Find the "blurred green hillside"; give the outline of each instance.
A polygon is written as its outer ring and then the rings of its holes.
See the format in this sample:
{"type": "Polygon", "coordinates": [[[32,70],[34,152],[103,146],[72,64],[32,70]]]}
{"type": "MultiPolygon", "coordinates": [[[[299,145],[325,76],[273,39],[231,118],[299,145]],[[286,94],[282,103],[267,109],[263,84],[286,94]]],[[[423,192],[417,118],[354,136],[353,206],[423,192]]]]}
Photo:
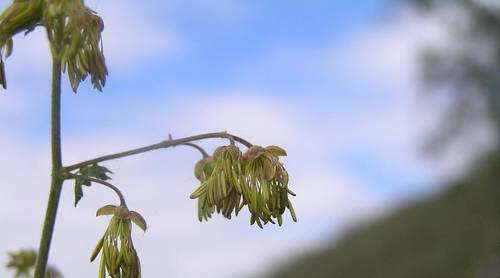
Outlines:
{"type": "Polygon", "coordinates": [[[294,260],[270,277],[302,277],[377,278],[456,278],[464,277],[491,278],[500,277],[500,150],[476,165],[478,166],[466,175],[465,180],[449,185],[448,189],[431,199],[410,205],[379,221],[351,231],[343,238],[321,251],[294,260]]]}
{"type": "Polygon", "coordinates": [[[406,0],[414,9],[444,19],[445,26],[450,32],[450,44],[445,48],[433,46],[422,50],[420,76],[426,91],[445,87],[451,102],[439,126],[431,152],[435,153],[445,149],[454,140],[473,135],[478,122],[487,122],[496,136],[498,147],[464,174],[462,180],[448,185],[441,194],[408,206],[376,222],[348,232],[345,237],[320,250],[297,259],[284,266],[270,277],[283,277],[384,278],[500,278],[500,82],[500,5],[495,1],[463,0],[406,0]]]}

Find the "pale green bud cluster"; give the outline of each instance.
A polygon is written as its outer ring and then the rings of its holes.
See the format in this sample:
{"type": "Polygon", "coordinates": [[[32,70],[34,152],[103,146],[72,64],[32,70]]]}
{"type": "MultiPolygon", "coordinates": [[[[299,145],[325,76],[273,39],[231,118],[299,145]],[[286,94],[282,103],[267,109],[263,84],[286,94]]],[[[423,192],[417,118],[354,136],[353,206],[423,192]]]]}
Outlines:
{"type": "Polygon", "coordinates": [[[51,43],[51,49],[53,56],[58,58],[61,63],[62,72],[67,72],[72,89],[75,93],[80,83],[90,76],[91,82],[96,89],[101,90],[105,83],[108,72],[105,62],[101,36],[104,26],[103,20],[93,11],[85,6],[83,0],[15,0],[0,16],[0,52],[0,84],[6,89],[6,80],[3,59],[4,54],[6,58],[11,55],[13,47],[12,37],[19,32],[28,33],[38,26],[44,26],[47,30],[48,39],[51,43]]]}
{"type": "MultiPolygon", "coordinates": [[[[9,260],[6,265],[7,268],[15,271],[14,278],[33,278],[32,271],[36,263],[37,253],[35,250],[27,249],[22,249],[15,252],[8,252],[9,260]]],[[[58,269],[52,266],[48,266],[45,273],[44,278],[62,278],[63,276],[58,269]]]]}
{"type": "Polygon", "coordinates": [[[234,145],[218,147],[212,157],[205,157],[195,165],[195,176],[200,180],[201,184],[191,195],[191,199],[198,199],[198,217],[200,221],[209,219],[215,211],[230,219],[233,212],[237,215],[246,204],[251,214],[250,224],[256,223],[261,228],[269,222],[275,223],[273,219],[277,219],[279,225],[282,225],[282,215],[288,207],[294,221],[297,220],[293,207],[289,199],[288,194],[296,195],[288,189],[288,173],[279,160],[279,156],[285,156],[287,152],[276,146],[270,146],[266,148],[255,146],[251,147],[244,154],[234,145]]]}
{"type": "Polygon", "coordinates": [[[13,42],[12,37],[19,32],[23,32],[27,33],[33,30],[36,26],[40,24],[42,20],[43,0],[16,0],[0,14],[0,83],[5,90],[7,86],[5,72],[5,68],[3,60],[3,56],[8,57],[11,55],[13,48],[13,42]]]}
{"type": "Polygon", "coordinates": [[[129,211],[127,207],[123,206],[118,206],[108,205],[99,209],[96,214],[97,216],[104,215],[113,215],[109,225],[103,236],[99,241],[92,254],[90,260],[93,261],[101,252],[101,259],[98,277],[103,278],[109,277],[114,278],[141,278],[141,270],[139,258],[133,244],[131,234],[132,222],[145,231],[147,227],[145,220],[140,214],[134,211],[129,211]]]}
{"type": "Polygon", "coordinates": [[[245,179],[248,190],[243,194],[246,194],[245,198],[250,198],[249,209],[252,215],[250,220],[252,224],[255,222],[262,228],[261,221],[274,223],[272,218],[276,218],[280,227],[282,223],[282,214],[288,209],[293,220],[297,221],[296,215],[293,207],[288,197],[288,193],[294,196],[296,195],[288,189],[288,184],[289,180],[288,173],[281,162],[279,162],[279,156],[286,156],[286,152],[283,149],[276,146],[270,146],[266,148],[258,146],[253,146],[243,155],[245,168],[245,179]]]}
{"type": "Polygon", "coordinates": [[[104,28],[104,22],[94,11],[82,5],[78,5],[79,1],[66,0],[71,7],[63,10],[67,12],[64,16],[65,20],[63,42],[61,52],[61,64],[63,72],[67,71],[71,86],[74,92],[76,92],[79,84],[89,76],[94,87],[100,91],[105,84],[108,71],[105,62],[101,34],[104,28]]]}
{"type": "Polygon", "coordinates": [[[30,277],[30,271],[36,262],[37,252],[34,250],[23,249],[16,252],[11,252],[8,254],[10,258],[9,262],[5,266],[10,269],[15,269],[16,273],[14,277],[30,277]]]}

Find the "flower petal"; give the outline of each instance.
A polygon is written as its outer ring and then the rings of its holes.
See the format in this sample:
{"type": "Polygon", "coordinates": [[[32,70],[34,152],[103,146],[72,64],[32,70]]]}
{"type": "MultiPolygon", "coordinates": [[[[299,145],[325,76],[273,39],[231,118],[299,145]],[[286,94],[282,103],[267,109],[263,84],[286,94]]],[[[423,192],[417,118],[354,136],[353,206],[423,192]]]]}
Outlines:
{"type": "Polygon", "coordinates": [[[265,148],[273,154],[277,156],[287,156],[287,152],[282,148],[277,146],[272,145],[265,148]]]}
{"type": "Polygon", "coordinates": [[[147,224],[144,218],[138,213],[134,211],[130,211],[130,218],[134,224],[135,224],[139,227],[144,231],[146,231],[147,227],[147,224]]]}
{"type": "Polygon", "coordinates": [[[110,215],[114,213],[114,209],[117,207],[113,205],[107,205],[98,209],[96,213],[96,218],[97,216],[106,215],[110,215]]]}

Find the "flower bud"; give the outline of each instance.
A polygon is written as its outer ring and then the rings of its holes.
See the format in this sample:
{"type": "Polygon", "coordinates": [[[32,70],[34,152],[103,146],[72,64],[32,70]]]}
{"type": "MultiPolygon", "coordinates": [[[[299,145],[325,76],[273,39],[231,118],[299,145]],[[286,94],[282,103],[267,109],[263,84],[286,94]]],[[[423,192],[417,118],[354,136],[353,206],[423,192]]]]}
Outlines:
{"type": "Polygon", "coordinates": [[[258,146],[253,146],[243,154],[244,162],[244,173],[245,179],[243,195],[251,214],[251,224],[257,223],[259,227],[269,222],[274,223],[273,219],[277,219],[280,226],[282,223],[282,215],[288,207],[293,220],[296,221],[296,216],[287,194],[293,194],[288,188],[288,174],[282,163],[279,160],[279,156],[286,156],[286,151],[279,147],[275,146],[270,146],[266,148],[258,146]]]}
{"type": "Polygon", "coordinates": [[[261,229],[265,223],[275,223],[273,219],[277,220],[280,226],[282,222],[282,214],[288,209],[295,222],[297,218],[287,194],[296,195],[288,189],[288,173],[279,159],[280,156],[286,156],[286,151],[278,146],[269,146],[265,148],[258,146],[252,146],[243,155],[236,145],[220,146],[215,150],[212,158],[204,158],[195,165],[195,176],[200,180],[201,184],[191,195],[191,199],[198,199],[198,217],[200,221],[209,219],[215,211],[230,219],[234,211],[236,215],[246,204],[251,214],[250,224],[256,223],[261,229]],[[207,165],[213,166],[209,171],[204,171],[207,165]]]}
{"type": "Polygon", "coordinates": [[[194,172],[195,176],[198,180],[202,182],[206,180],[212,173],[214,166],[214,161],[212,157],[205,157],[196,163],[195,166],[194,172]]]}
{"type": "Polygon", "coordinates": [[[133,244],[131,234],[132,222],[145,231],[147,226],[143,217],[137,212],[128,210],[127,206],[118,206],[108,205],[99,209],[96,214],[98,215],[113,215],[107,229],[102,237],[98,242],[90,258],[91,262],[101,253],[101,260],[99,273],[99,277],[106,277],[106,275],[113,277],[140,277],[141,271],[139,258],[133,244]]]}
{"type": "Polygon", "coordinates": [[[240,203],[242,191],[241,186],[242,173],[241,160],[242,154],[238,147],[230,145],[218,147],[214,152],[212,157],[205,158],[198,162],[195,167],[195,176],[200,180],[201,184],[190,196],[193,199],[198,199],[198,217],[200,221],[209,219],[215,210],[222,214],[227,218],[231,218],[232,212],[238,213],[240,209],[240,203]]]}

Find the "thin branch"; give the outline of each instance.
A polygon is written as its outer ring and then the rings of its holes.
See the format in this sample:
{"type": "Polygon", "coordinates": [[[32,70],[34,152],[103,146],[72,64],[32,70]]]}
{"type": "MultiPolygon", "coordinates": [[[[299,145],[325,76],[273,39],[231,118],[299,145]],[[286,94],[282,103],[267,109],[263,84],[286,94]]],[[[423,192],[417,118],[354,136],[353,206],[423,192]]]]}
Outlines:
{"type": "Polygon", "coordinates": [[[183,145],[192,147],[196,149],[201,153],[204,158],[209,157],[208,153],[200,146],[196,144],[192,143],[183,143],[185,144],[181,144],[183,145]]]}
{"type": "Polygon", "coordinates": [[[87,165],[120,158],[138,154],[155,150],[159,149],[172,147],[188,143],[205,139],[215,138],[219,138],[232,139],[244,145],[249,148],[253,146],[252,144],[245,140],[240,137],[230,134],[226,132],[217,132],[215,133],[209,133],[176,139],[162,141],[162,142],[126,151],[99,157],[78,163],[65,167],[64,170],[69,172],[77,169],[87,165]]]}
{"type": "Polygon", "coordinates": [[[84,179],[88,180],[92,182],[98,183],[107,187],[113,190],[118,196],[120,200],[121,205],[126,207],[126,202],[124,197],[120,190],[117,187],[110,183],[103,180],[99,179],[89,176],[81,174],[79,174],[67,173],[67,176],[71,179],[81,178],[84,179]]]}

